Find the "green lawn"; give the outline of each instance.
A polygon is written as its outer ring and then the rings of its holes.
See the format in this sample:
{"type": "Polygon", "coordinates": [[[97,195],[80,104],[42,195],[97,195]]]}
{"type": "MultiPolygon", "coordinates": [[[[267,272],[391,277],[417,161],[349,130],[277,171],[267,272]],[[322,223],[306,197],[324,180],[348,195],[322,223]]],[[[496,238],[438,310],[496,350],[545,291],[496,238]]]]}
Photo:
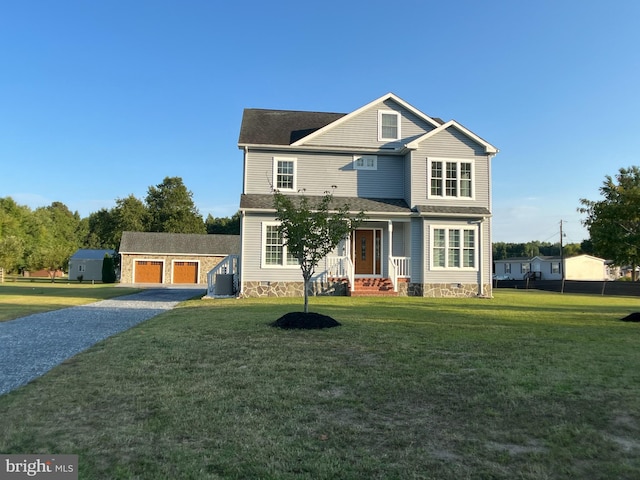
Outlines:
{"type": "Polygon", "coordinates": [[[12,282],[0,283],[0,322],[9,320],[31,314],[95,302],[105,299],[137,292],[139,289],[117,286],[113,284],[80,284],[76,282],[64,283],[46,281],[42,280],[37,282],[12,282]]]}
{"type": "Polygon", "coordinates": [[[640,479],[640,325],[618,321],[630,312],[640,310],[640,299],[577,296],[531,291],[500,291],[495,299],[351,298],[311,298],[311,310],[333,316],[344,326],[318,331],[283,331],[266,326],[281,315],[301,308],[302,299],[194,300],[101,343],[30,384],[0,398],[0,453],[76,453],[80,459],[80,478],[129,479],[453,479],[640,479]]]}

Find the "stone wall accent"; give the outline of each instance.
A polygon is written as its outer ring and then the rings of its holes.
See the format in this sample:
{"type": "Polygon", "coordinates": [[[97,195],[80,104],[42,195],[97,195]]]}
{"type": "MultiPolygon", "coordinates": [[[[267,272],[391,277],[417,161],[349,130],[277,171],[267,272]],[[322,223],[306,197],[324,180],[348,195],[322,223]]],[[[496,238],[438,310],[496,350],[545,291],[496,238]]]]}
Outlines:
{"type": "MultiPolygon", "coordinates": [[[[429,284],[410,283],[408,286],[408,296],[418,296],[436,298],[452,298],[477,297],[479,294],[479,289],[477,284],[461,284],[457,283],[429,284]]],[[[492,291],[490,284],[485,284],[483,289],[484,293],[483,297],[491,297],[492,291]]]]}
{"type": "MultiPolygon", "coordinates": [[[[242,297],[300,297],[304,296],[304,282],[288,282],[250,281],[244,283],[242,297]]],[[[347,296],[347,284],[343,281],[329,281],[323,282],[317,281],[310,284],[309,293],[310,296],[347,296]]]]}

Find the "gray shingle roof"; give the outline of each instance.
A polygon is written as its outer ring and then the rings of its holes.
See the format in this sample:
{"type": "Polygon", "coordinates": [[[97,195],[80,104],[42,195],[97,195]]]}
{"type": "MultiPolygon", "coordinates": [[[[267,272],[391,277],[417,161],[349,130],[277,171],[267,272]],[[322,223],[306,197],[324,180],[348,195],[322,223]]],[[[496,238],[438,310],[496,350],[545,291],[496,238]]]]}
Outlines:
{"type": "Polygon", "coordinates": [[[238,144],[269,145],[289,145],[346,115],[341,113],[312,112],[281,110],[245,109],[243,116],[238,144]]]}
{"type": "Polygon", "coordinates": [[[123,232],[120,247],[120,253],[142,253],[219,255],[240,254],[240,235],[218,235],[167,233],[151,232],[123,232]]]}
{"type": "Polygon", "coordinates": [[[424,205],[417,205],[416,210],[421,214],[444,214],[457,215],[480,216],[488,216],[492,214],[489,209],[485,207],[476,207],[454,206],[424,205]]]}
{"type": "MultiPolygon", "coordinates": [[[[337,209],[346,203],[350,206],[350,210],[357,212],[362,210],[367,213],[373,213],[377,212],[384,213],[410,213],[411,209],[403,199],[366,198],[352,197],[333,197],[333,204],[337,209]]],[[[241,194],[240,209],[255,209],[274,210],[273,194],[241,194]]],[[[307,196],[311,205],[321,200],[323,196],[307,196]]],[[[301,198],[301,196],[292,195],[293,198],[301,198]]]]}
{"type": "Polygon", "coordinates": [[[104,259],[106,253],[110,255],[110,256],[114,256],[115,252],[114,250],[106,249],[80,249],[73,254],[70,259],[73,260],[91,260],[104,259]]]}

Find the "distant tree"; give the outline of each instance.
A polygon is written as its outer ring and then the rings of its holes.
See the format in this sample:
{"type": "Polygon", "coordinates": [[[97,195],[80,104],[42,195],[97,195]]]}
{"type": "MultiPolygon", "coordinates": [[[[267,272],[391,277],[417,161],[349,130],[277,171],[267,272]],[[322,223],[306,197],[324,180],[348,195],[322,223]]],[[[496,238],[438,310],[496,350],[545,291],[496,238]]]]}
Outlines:
{"type": "Polygon", "coordinates": [[[341,240],[347,238],[348,234],[364,220],[364,211],[351,218],[349,204],[344,204],[336,208],[332,206],[333,196],[328,191],[317,204],[311,205],[310,200],[304,195],[294,196],[287,196],[276,190],[273,195],[276,212],[276,219],[280,222],[279,231],[289,254],[296,258],[301,268],[304,284],[304,312],[308,313],[309,282],[319,261],[334,250],[341,240]]]}
{"type": "Polygon", "coordinates": [[[26,265],[26,261],[25,257],[26,249],[30,242],[30,237],[27,231],[27,226],[32,213],[28,207],[19,205],[10,197],[0,198],[0,267],[2,267],[8,272],[13,272],[22,268],[26,265]]]}
{"type": "Polygon", "coordinates": [[[213,217],[210,213],[205,220],[206,230],[208,234],[225,234],[236,235],[240,234],[240,218],[241,220],[240,212],[236,212],[232,217],[213,217]]]}
{"type": "Polygon", "coordinates": [[[33,241],[28,248],[27,265],[29,269],[35,270],[44,269],[48,270],[53,283],[57,271],[66,268],[70,257],[78,248],[80,243],[76,235],[80,221],[78,213],[71,213],[65,205],[59,202],[53,202],[51,206],[38,208],[33,212],[28,229],[33,241]]]}
{"type": "Polygon", "coordinates": [[[114,259],[108,254],[106,254],[103,260],[102,269],[102,283],[114,283],[116,280],[116,276],[114,259]]]}
{"type": "Polygon", "coordinates": [[[146,202],[149,214],[149,231],[158,232],[187,233],[206,233],[205,224],[192,199],[192,193],[184,185],[181,177],[166,177],[161,184],[149,187],[146,202]]]}
{"type": "Polygon", "coordinates": [[[640,263],[640,167],[633,166],[628,168],[621,168],[615,178],[606,176],[602,186],[599,190],[604,199],[597,201],[580,199],[581,207],[577,208],[579,212],[585,214],[586,218],[582,222],[589,231],[590,237],[594,251],[598,256],[611,260],[618,266],[630,265],[633,272],[640,263]]]}

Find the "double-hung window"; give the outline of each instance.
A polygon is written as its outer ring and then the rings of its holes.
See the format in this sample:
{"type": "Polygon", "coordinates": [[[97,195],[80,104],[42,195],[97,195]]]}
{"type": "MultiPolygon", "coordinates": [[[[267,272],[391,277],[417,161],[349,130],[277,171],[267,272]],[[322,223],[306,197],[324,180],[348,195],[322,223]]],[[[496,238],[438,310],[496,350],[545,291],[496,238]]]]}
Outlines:
{"type": "Polygon", "coordinates": [[[400,113],[391,110],[387,111],[381,109],[378,113],[378,141],[393,141],[401,139],[401,122],[400,113]]]}
{"type": "Polygon", "coordinates": [[[446,159],[438,159],[434,158],[429,160],[428,175],[428,193],[429,197],[453,198],[472,199],[474,195],[473,180],[473,162],[464,160],[446,159]]]}
{"type": "Polygon", "coordinates": [[[263,223],[263,258],[262,267],[277,267],[298,266],[298,262],[296,258],[287,252],[287,247],[284,245],[283,236],[279,229],[279,223],[263,223]]]}
{"type": "Polygon", "coordinates": [[[432,247],[431,264],[433,269],[477,269],[477,232],[476,228],[453,227],[433,227],[431,238],[432,247]]]}
{"type": "Polygon", "coordinates": [[[274,174],[273,183],[274,187],[279,190],[290,191],[296,191],[296,158],[274,158],[273,163],[273,170],[274,174]]]}

